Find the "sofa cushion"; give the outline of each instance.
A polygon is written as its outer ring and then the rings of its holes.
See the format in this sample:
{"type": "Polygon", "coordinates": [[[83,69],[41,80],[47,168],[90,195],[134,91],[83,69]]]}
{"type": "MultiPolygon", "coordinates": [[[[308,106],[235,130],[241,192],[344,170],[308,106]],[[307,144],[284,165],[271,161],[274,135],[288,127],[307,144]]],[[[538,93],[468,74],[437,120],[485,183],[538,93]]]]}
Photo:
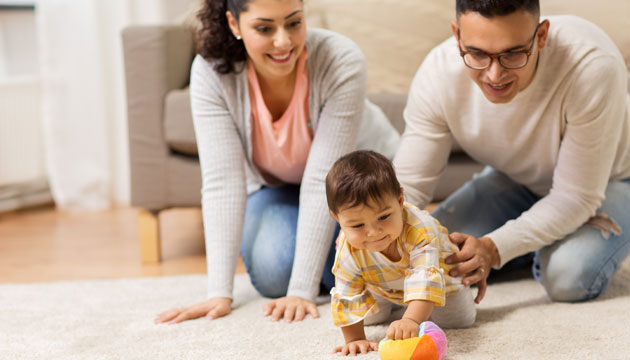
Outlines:
{"type": "MultiPolygon", "coordinates": [[[[198,155],[196,140],[190,105],[189,87],[181,90],[173,90],[168,93],[165,100],[164,123],[164,135],[169,148],[177,152],[188,155],[198,155]]],[[[404,122],[402,117],[402,113],[406,102],[406,96],[402,94],[384,93],[369,95],[370,100],[381,108],[397,130],[401,133],[404,129],[404,122]]]]}
{"type": "Polygon", "coordinates": [[[630,1],[626,0],[609,0],[603,1],[581,0],[574,0],[570,1],[562,0],[544,0],[540,2],[541,4],[541,14],[546,15],[573,14],[586,19],[594,23],[603,29],[611,38],[620,50],[624,58],[628,70],[630,71],[630,1]]]}
{"type": "MultiPolygon", "coordinates": [[[[399,0],[395,1],[375,0],[309,0],[309,9],[324,27],[343,34],[357,42],[367,58],[368,66],[368,91],[373,92],[386,92],[407,93],[412,79],[422,61],[431,49],[453,34],[449,25],[455,18],[455,1],[415,0],[399,0]]],[[[590,20],[606,31],[619,48],[630,70],[630,1],[626,0],[611,0],[595,2],[591,0],[545,0],[540,2],[542,15],[567,14],[574,14],[590,20]]]]}
{"type": "MultiPolygon", "coordinates": [[[[173,90],[168,93],[165,100],[164,125],[164,132],[166,141],[170,149],[179,153],[194,156],[198,154],[190,106],[189,93],[189,88],[179,90],[173,90]]],[[[397,130],[402,133],[404,129],[403,111],[407,100],[406,95],[390,93],[372,93],[367,96],[373,103],[380,107],[397,130]]],[[[452,149],[455,153],[461,151],[461,147],[454,143],[452,149]]]]}
{"type": "MultiPolygon", "coordinates": [[[[407,93],[412,79],[422,61],[431,49],[452,35],[450,22],[455,19],[455,1],[415,0],[398,0],[394,1],[378,0],[310,0],[305,3],[308,26],[326,28],[343,34],[354,40],[360,47],[366,56],[368,64],[368,92],[381,92],[407,93]]],[[[627,17],[630,12],[630,0],[611,0],[595,2],[591,0],[543,0],[541,4],[541,13],[545,15],[572,14],[588,19],[606,31],[619,48],[630,72],[630,22],[627,17]]],[[[189,26],[199,28],[199,22],[196,15],[201,5],[201,0],[180,20],[189,26]]]]}
{"type": "MultiPolygon", "coordinates": [[[[369,100],[382,109],[384,113],[392,123],[398,132],[402,134],[405,127],[405,123],[403,117],[403,112],[406,105],[407,97],[406,95],[393,93],[370,93],[368,96],[369,100]]],[[[451,149],[453,153],[462,152],[461,147],[454,141],[451,149]]]]}
{"type": "Polygon", "coordinates": [[[322,14],[324,26],[349,37],[357,43],[365,55],[368,63],[368,92],[379,92],[407,93],[412,79],[422,61],[431,49],[451,35],[450,21],[454,18],[455,1],[415,0],[398,0],[394,1],[374,0],[310,0],[310,10],[322,14]]]}
{"type": "Polygon", "coordinates": [[[188,155],[197,155],[198,153],[190,105],[189,88],[178,90],[172,90],[166,96],[164,114],[164,124],[163,122],[165,140],[171,149],[180,153],[188,155]]]}

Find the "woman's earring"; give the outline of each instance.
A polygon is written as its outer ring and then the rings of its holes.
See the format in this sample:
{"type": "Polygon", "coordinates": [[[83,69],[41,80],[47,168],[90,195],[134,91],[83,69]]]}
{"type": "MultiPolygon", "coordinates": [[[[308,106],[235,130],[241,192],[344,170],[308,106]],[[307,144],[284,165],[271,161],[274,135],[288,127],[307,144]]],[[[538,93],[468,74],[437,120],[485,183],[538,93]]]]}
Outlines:
{"type": "Polygon", "coordinates": [[[237,40],[241,40],[242,39],[241,35],[237,35],[235,36],[237,40]]]}

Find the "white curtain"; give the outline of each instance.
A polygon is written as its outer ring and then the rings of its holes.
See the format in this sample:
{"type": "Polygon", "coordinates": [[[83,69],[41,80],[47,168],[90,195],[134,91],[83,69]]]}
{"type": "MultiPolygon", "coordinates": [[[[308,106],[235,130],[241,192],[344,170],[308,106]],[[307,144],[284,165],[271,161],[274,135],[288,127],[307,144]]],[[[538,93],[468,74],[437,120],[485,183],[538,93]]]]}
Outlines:
{"type": "Polygon", "coordinates": [[[116,204],[129,204],[129,176],[123,56],[120,33],[126,25],[171,22],[188,9],[193,0],[40,0],[36,5],[38,33],[38,42],[43,90],[43,122],[46,163],[52,194],[59,209],[72,211],[101,210],[116,204]]]}

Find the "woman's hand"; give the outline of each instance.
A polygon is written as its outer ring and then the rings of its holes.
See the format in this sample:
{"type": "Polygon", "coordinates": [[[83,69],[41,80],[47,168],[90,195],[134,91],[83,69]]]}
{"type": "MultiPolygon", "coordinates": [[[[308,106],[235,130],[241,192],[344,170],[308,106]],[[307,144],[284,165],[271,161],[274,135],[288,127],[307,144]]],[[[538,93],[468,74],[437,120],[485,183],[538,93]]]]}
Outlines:
{"type": "Polygon", "coordinates": [[[231,306],[232,300],[228,298],[221,298],[212,298],[204,302],[186,307],[167,310],[157,315],[155,322],[156,324],[163,323],[175,324],[184,321],[199,318],[204,316],[211,319],[215,319],[227,315],[231,312],[231,306]]]}
{"type": "Polygon", "coordinates": [[[334,349],[333,353],[341,352],[345,356],[349,355],[351,356],[355,356],[358,354],[366,354],[370,351],[378,351],[378,344],[375,342],[363,339],[359,340],[352,341],[343,346],[340,346],[334,349]]]}
{"type": "Polygon", "coordinates": [[[266,304],[263,308],[263,312],[264,316],[271,316],[271,320],[277,321],[283,318],[285,322],[302,321],[308,312],[314,318],[319,318],[319,314],[316,306],[314,302],[295,296],[287,296],[276,299],[266,304]]]}

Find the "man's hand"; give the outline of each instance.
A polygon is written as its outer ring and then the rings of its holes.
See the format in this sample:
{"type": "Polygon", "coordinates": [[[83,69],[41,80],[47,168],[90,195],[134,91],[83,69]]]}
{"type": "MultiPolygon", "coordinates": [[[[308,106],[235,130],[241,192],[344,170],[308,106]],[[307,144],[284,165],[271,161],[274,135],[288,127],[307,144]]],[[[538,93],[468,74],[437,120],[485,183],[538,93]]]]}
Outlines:
{"type": "Polygon", "coordinates": [[[283,318],[285,322],[302,321],[308,312],[314,318],[319,318],[319,314],[316,306],[314,302],[295,296],[288,296],[276,299],[266,304],[263,308],[263,312],[264,316],[271,316],[272,321],[277,321],[283,318]]]}
{"type": "Polygon", "coordinates": [[[392,322],[388,328],[386,335],[387,339],[400,340],[418,336],[419,324],[413,320],[405,318],[392,322]]]}
{"type": "Polygon", "coordinates": [[[459,247],[460,251],[446,258],[445,261],[448,264],[458,264],[448,274],[455,277],[463,276],[462,284],[467,285],[477,284],[478,292],[475,301],[478,305],[485,295],[487,285],[486,281],[492,267],[500,263],[500,259],[497,248],[494,243],[490,238],[486,237],[477,238],[470,235],[455,232],[449,235],[450,240],[459,247]]]}
{"type": "Polygon", "coordinates": [[[163,323],[175,324],[184,321],[199,318],[204,316],[211,319],[215,319],[226,315],[230,313],[232,300],[228,298],[212,298],[204,302],[181,308],[171,309],[158,314],[154,321],[156,324],[163,323]]]}
{"type": "Polygon", "coordinates": [[[375,342],[363,339],[361,340],[357,340],[349,342],[345,346],[340,346],[334,349],[333,353],[341,352],[345,356],[349,355],[351,356],[355,356],[358,354],[366,354],[370,351],[378,351],[378,344],[375,342]]]}

